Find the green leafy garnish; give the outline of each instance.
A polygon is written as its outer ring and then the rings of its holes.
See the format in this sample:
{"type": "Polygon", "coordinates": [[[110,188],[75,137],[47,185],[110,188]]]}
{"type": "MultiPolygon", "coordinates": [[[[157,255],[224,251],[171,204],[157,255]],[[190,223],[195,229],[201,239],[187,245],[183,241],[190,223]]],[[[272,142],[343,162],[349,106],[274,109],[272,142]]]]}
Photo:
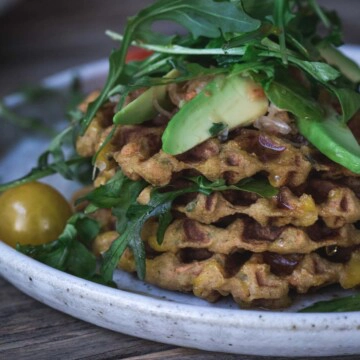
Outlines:
{"type": "Polygon", "coordinates": [[[7,183],[0,184],[0,192],[2,192],[15,187],[53,175],[58,173],[58,165],[62,167],[68,167],[69,171],[73,172],[76,177],[75,179],[83,179],[88,182],[90,178],[84,174],[88,175],[89,165],[89,159],[84,158],[78,157],[72,159],[64,161],[61,161],[61,163],[39,164],[38,167],[33,168],[29,173],[22,177],[18,179],[11,181],[7,183]]]}
{"type": "Polygon", "coordinates": [[[145,42],[156,39],[163,39],[162,44],[169,44],[170,39],[154,33],[151,29],[152,24],[157,21],[161,21],[166,20],[175,22],[183,26],[190,31],[194,39],[203,36],[215,38],[229,32],[244,32],[254,30],[260,26],[260,21],[250,17],[240,8],[240,3],[227,1],[201,0],[195,2],[191,0],[159,0],[152,5],[141,11],[135,17],[129,18],[123,38],[122,47],[118,50],[114,51],[110,57],[110,63],[108,77],[100,95],[88,108],[82,124],[82,135],[99,108],[107,99],[110,92],[119,82],[124,75],[125,71],[125,64],[127,51],[133,40],[145,42]]]}
{"type": "MultiPolygon", "coordinates": [[[[192,192],[200,192],[208,196],[215,191],[235,190],[253,192],[261,196],[270,197],[276,195],[278,191],[269,184],[267,180],[259,179],[245,179],[234,185],[227,185],[223,179],[212,182],[201,176],[187,179],[194,183],[188,187],[172,191],[163,192],[158,188],[152,189],[150,200],[148,204],[144,205],[136,203],[135,200],[140,191],[139,184],[128,179],[123,175],[118,173],[118,175],[121,179],[122,186],[116,189],[118,193],[127,194],[114,209],[114,213],[117,217],[118,221],[122,226],[117,228],[121,235],[113,242],[110,248],[105,254],[101,269],[101,273],[105,280],[110,280],[120,258],[127,247],[133,251],[138,275],[140,279],[144,279],[146,270],[145,267],[145,251],[143,242],[141,238],[141,231],[146,221],[152,217],[158,217],[159,223],[157,238],[158,243],[161,244],[166,229],[172,220],[171,209],[173,201],[180,196],[192,192]]],[[[109,183],[109,192],[112,193],[112,179],[109,183]]],[[[86,197],[89,199],[94,195],[86,197]]]]}
{"type": "Polygon", "coordinates": [[[314,304],[299,311],[303,313],[320,312],[345,312],[360,311],[360,295],[351,295],[351,296],[334,299],[333,300],[321,301],[314,304]]]}
{"type": "Polygon", "coordinates": [[[360,173],[360,146],[352,131],[344,124],[340,123],[333,113],[329,113],[327,117],[319,121],[312,121],[308,118],[298,118],[298,127],[300,132],[323,153],[327,155],[332,160],[339,163],[345,167],[358,174],[360,173]]]}
{"type": "Polygon", "coordinates": [[[6,106],[4,102],[0,101],[0,119],[4,120],[14,125],[19,128],[34,131],[48,136],[55,135],[55,130],[51,129],[45,125],[43,120],[39,118],[35,117],[26,117],[17,113],[13,110],[6,106]]]}
{"type": "Polygon", "coordinates": [[[232,185],[227,185],[224,179],[219,179],[213,182],[208,180],[204,176],[192,177],[188,179],[198,185],[197,191],[209,196],[214,191],[236,190],[240,191],[251,192],[263,197],[269,198],[278,195],[278,190],[269,184],[268,180],[264,179],[256,178],[247,178],[240,181],[236,184],[232,185]]]}
{"type": "Polygon", "coordinates": [[[100,276],[96,273],[96,258],[86,246],[86,244],[90,244],[93,239],[98,235],[100,228],[97,222],[85,216],[84,214],[79,213],[74,215],[69,219],[63,232],[58,239],[50,243],[36,246],[28,245],[17,245],[17,250],[41,262],[59,270],[93,281],[105,283],[111,282],[104,282],[100,276]]]}
{"type": "MultiPolygon", "coordinates": [[[[150,218],[156,216],[160,217],[160,226],[162,236],[163,234],[163,222],[169,223],[169,212],[174,199],[183,194],[196,191],[195,185],[194,187],[162,193],[157,189],[153,190],[151,194],[151,201],[146,205],[142,205],[133,203],[127,208],[126,215],[127,222],[123,232],[112,244],[110,248],[105,254],[103,264],[101,268],[101,273],[106,280],[110,280],[121,256],[128,246],[132,250],[135,260],[138,276],[141,280],[145,278],[145,250],[143,241],[141,238],[141,230],[146,221],[150,218]]],[[[159,243],[162,241],[158,239],[159,243]]]]}
{"type": "Polygon", "coordinates": [[[227,125],[225,123],[219,122],[221,123],[213,123],[210,129],[209,130],[209,134],[210,132],[211,136],[216,136],[223,132],[223,131],[227,129],[227,125]]]}
{"type": "MultiPolygon", "coordinates": [[[[323,107],[311,97],[306,89],[293,81],[282,79],[271,82],[265,89],[268,98],[277,106],[292,113],[296,118],[299,131],[303,135],[316,147],[329,158],[356,173],[360,173],[360,145],[351,131],[346,125],[339,120],[339,116],[331,109],[323,107]]],[[[344,107],[346,108],[345,113],[349,115],[354,113],[360,105],[360,94],[356,93],[352,90],[348,90],[336,89],[343,98],[344,107]]]]}
{"type": "Polygon", "coordinates": [[[0,185],[0,192],[7,190],[14,187],[52,175],[57,173],[70,180],[79,180],[77,181],[88,183],[91,178],[91,159],[84,158],[79,156],[73,151],[68,154],[74,139],[74,126],[70,126],[53,138],[48,147],[48,149],[39,156],[37,166],[32,169],[28,174],[18,179],[0,185]]]}
{"type": "Polygon", "coordinates": [[[315,101],[310,95],[306,89],[300,86],[290,79],[281,78],[281,79],[272,81],[267,87],[265,87],[266,94],[270,100],[278,107],[288,111],[300,118],[304,118],[311,119],[311,121],[318,121],[322,119],[325,113],[325,111],[318,102],[315,101]]]}

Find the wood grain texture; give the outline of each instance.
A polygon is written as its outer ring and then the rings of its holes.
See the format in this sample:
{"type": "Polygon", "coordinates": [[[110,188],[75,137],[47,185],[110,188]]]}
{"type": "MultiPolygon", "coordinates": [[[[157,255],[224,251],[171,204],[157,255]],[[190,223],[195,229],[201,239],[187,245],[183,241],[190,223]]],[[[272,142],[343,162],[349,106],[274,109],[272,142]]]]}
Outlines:
{"type": "MultiPolygon", "coordinates": [[[[55,310],[25,295],[0,277],[0,359],[32,360],[93,359],[162,360],[233,360],[237,359],[246,360],[266,360],[287,359],[276,357],[262,357],[247,355],[237,355],[218,353],[212,353],[162,344],[133,337],[108,330],[86,323],[55,310]]],[[[326,357],[332,360],[358,360],[360,356],[342,356],[340,357],[326,357]]],[[[299,357],[298,360],[314,360],[319,358],[299,357]]]]}
{"type": "MultiPolygon", "coordinates": [[[[146,5],[152,3],[152,0],[65,0],[59,1],[37,0],[23,0],[0,17],[0,97],[20,88],[24,85],[38,81],[44,77],[67,68],[108,57],[111,49],[117,45],[104,34],[106,28],[122,32],[127,17],[133,14],[146,5]]],[[[320,0],[318,1],[329,9],[335,8],[344,20],[344,27],[345,41],[349,43],[360,44],[360,25],[358,18],[360,7],[359,0],[320,0]]],[[[167,30],[171,33],[171,27],[167,30]]]]}
{"type": "MultiPolygon", "coordinates": [[[[104,30],[109,28],[121,32],[128,15],[132,14],[153,0],[63,0],[59,1],[39,0],[23,0],[0,17],[0,97],[15,90],[27,83],[37,82],[42,78],[67,68],[107,57],[115,44],[104,35],[104,30]]],[[[120,359],[143,360],[231,360],[235,359],[248,360],[275,360],[279,357],[265,357],[211,353],[190,349],[186,349],[144,340],[106,330],[73,318],[48,307],[23,294],[0,277],[0,359],[32,360],[53,359],[120,359]]],[[[345,19],[345,38],[348,42],[360,44],[359,5],[359,0],[320,0],[329,8],[336,7],[345,19]]],[[[335,360],[347,359],[358,360],[359,356],[327,358],[335,360]]],[[[312,360],[309,356],[298,360],[312,360]]]]}

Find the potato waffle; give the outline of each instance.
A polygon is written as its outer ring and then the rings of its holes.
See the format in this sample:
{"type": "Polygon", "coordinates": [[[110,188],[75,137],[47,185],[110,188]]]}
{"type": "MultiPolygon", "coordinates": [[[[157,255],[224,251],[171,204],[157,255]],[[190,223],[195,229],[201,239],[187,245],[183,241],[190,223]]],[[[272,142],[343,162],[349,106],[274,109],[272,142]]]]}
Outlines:
{"type": "MultiPolygon", "coordinates": [[[[160,116],[142,125],[124,125],[114,129],[111,123],[112,107],[109,103],[97,114],[85,135],[77,144],[77,151],[84,156],[94,155],[99,150],[96,163],[99,173],[95,181],[95,187],[103,184],[113,176],[119,167],[132,180],[144,179],[149,184],[138,197],[139,204],[147,205],[153,187],[177,186],[176,181],[183,176],[203,175],[212,182],[222,178],[229,184],[234,184],[243,179],[259,174],[267,177],[271,185],[279,189],[278,195],[270,198],[264,198],[252,193],[230,190],[207,195],[196,193],[181,197],[174,202],[172,210],[174,220],[166,230],[163,243],[159,245],[156,239],[156,221],[148,221],[143,232],[143,239],[147,247],[146,281],[167,289],[194,293],[198,297],[213,301],[230,294],[241,306],[260,306],[274,308],[288,306],[293,292],[305,293],[314,288],[337,283],[347,288],[360,284],[360,276],[354,275],[360,267],[360,230],[356,227],[360,217],[360,177],[325,158],[295,131],[286,135],[269,133],[250,127],[237,129],[229,134],[228,140],[213,137],[182,155],[172,156],[161,151],[161,137],[168,119],[160,116]],[[113,135],[108,143],[101,145],[113,130],[113,135]]],[[[126,250],[119,263],[119,267],[127,271],[135,272],[135,263],[130,250],[126,250]]],[[[98,239],[101,249],[96,252],[102,253],[119,234],[105,231],[98,239]]]]}
{"type": "MultiPolygon", "coordinates": [[[[245,307],[254,306],[277,308],[287,306],[291,303],[290,295],[294,290],[298,293],[305,293],[312,289],[327,285],[339,283],[346,288],[349,282],[349,269],[352,265],[351,259],[344,263],[331,262],[316,253],[306,254],[294,254],[283,256],[269,252],[265,252],[260,254],[236,253],[229,255],[215,254],[203,260],[186,259],[186,255],[167,252],[158,256],[146,259],[147,270],[146,281],[167,289],[185,292],[192,292],[197,296],[210,301],[216,301],[222,296],[231,295],[236,302],[245,307]]],[[[129,250],[123,256],[120,262],[120,267],[126,271],[135,272],[134,258],[129,250]]]]}

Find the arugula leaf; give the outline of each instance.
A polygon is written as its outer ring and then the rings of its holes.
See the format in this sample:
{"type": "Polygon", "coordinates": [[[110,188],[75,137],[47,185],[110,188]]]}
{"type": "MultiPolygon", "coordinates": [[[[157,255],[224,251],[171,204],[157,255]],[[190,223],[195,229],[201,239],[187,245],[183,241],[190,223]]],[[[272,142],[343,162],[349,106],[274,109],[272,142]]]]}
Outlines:
{"type": "Polygon", "coordinates": [[[140,193],[148,184],[143,180],[133,181],[128,178],[119,170],[107,183],[96,188],[85,196],[77,201],[78,203],[86,200],[90,202],[86,211],[88,213],[95,211],[100,208],[111,208],[113,215],[117,217],[116,229],[120,234],[125,230],[127,221],[126,213],[131,204],[135,203],[137,198],[140,193]]]}
{"type": "Polygon", "coordinates": [[[81,157],[74,153],[73,144],[74,137],[76,137],[76,120],[74,123],[65,129],[53,138],[48,147],[48,149],[39,156],[37,166],[31,170],[28,174],[16,180],[0,185],[0,191],[4,191],[8,189],[58,173],[67,179],[80,181],[84,183],[88,182],[91,177],[88,176],[91,166],[90,159],[81,157]]]}
{"type": "Polygon", "coordinates": [[[345,123],[359,110],[360,106],[360,94],[352,89],[350,88],[340,88],[329,83],[339,78],[340,74],[336,69],[329,65],[325,63],[296,60],[291,57],[291,61],[309,74],[315,79],[322,84],[336,96],[341,106],[342,110],[342,122],[345,123]]]}
{"type": "Polygon", "coordinates": [[[48,136],[56,134],[54,130],[46,126],[41,119],[33,117],[27,117],[20,115],[5,105],[4,101],[0,101],[0,118],[20,128],[24,129],[38,132],[48,136]]]}
{"type": "Polygon", "coordinates": [[[332,85],[328,85],[330,90],[337,98],[340,104],[342,111],[341,118],[341,122],[345,124],[353,117],[360,108],[360,94],[352,89],[348,88],[340,88],[332,85]]]}
{"type": "Polygon", "coordinates": [[[229,185],[229,189],[235,190],[239,190],[249,192],[255,193],[260,196],[262,197],[269,198],[277,195],[278,193],[278,189],[272,186],[267,180],[259,178],[246,178],[234,185],[229,185]]]}
{"type": "MultiPolygon", "coordinates": [[[[257,29],[260,25],[260,21],[250,17],[242,10],[238,1],[190,0],[161,0],[139,12],[138,17],[133,20],[138,21],[139,25],[136,30],[134,38],[144,41],[149,41],[148,34],[154,34],[151,30],[151,26],[155,21],[164,20],[175,22],[183,26],[190,31],[194,38],[202,36],[210,38],[216,38],[226,33],[238,33],[251,31],[257,29]]],[[[152,35],[151,39],[155,38],[152,35]]]]}
{"type": "MultiPolygon", "coordinates": [[[[109,60],[109,73],[105,84],[98,98],[89,105],[82,124],[81,134],[83,134],[98,110],[107,99],[110,91],[119,83],[125,71],[125,63],[127,50],[133,40],[147,41],[156,39],[158,42],[162,37],[153,33],[151,27],[154,22],[162,20],[169,20],[180,24],[190,31],[194,38],[202,36],[211,37],[219,37],[222,33],[235,32],[243,32],[255,30],[260,26],[260,21],[250,17],[240,8],[240,2],[207,0],[199,0],[195,2],[192,0],[160,0],[139,12],[137,16],[129,18],[123,39],[121,48],[112,53],[109,60]]],[[[165,42],[168,44],[170,39],[168,37],[165,42]]]]}
{"type": "MultiPolygon", "coordinates": [[[[130,43],[130,39],[125,43],[124,47],[120,48],[119,50],[113,51],[109,58],[109,70],[106,82],[100,94],[97,99],[89,104],[85,115],[82,121],[80,135],[84,135],[85,132],[92,119],[95,117],[96,113],[103,104],[107,99],[110,91],[115,85],[118,81],[124,69],[125,63],[126,52],[128,47],[130,43]]],[[[128,39],[130,36],[128,34],[128,39]]]]}
{"type": "Polygon", "coordinates": [[[54,241],[50,243],[36,246],[28,245],[17,245],[16,249],[21,252],[43,263],[55,268],[89,280],[102,281],[100,277],[96,274],[96,258],[86,247],[81,241],[86,239],[86,242],[90,242],[96,237],[99,232],[100,228],[99,224],[94,220],[86,217],[84,214],[79,213],[72,216],[68,221],[62,234],[54,241]]]}
{"type": "Polygon", "coordinates": [[[74,127],[70,126],[53,138],[49,145],[47,150],[39,157],[38,162],[38,167],[43,168],[48,167],[49,159],[50,155],[53,159],[53,168],[66,179],[71,179],[75,177],[70,167],[68,167],[65,161],[66,156],[63,147],[62,149],[63,144],[67,143],[71,141],[73,136],[73,128],[74,127]]]}
{"type": "Polygon", "coordinates": [[[299,311],[299,312],[303,313],[314,312],[345,312],[360,311],[360,294],[344,297],[332,300],[316,302],[316,303],[299,311]]]}
{"type": "MultiPolygon", "coordinates": [[[[19,89],[16,94],[21,100],[21,105],[30,104],[33,106],[42,106],[47,102],[51,103],[54,102],[66,102],[68,108],[74,108],[80,101],[80,96],[82,99],[82,94],[80,90],[80,84],[79,79],[74,78],[66,92],[62,88],[61,90],[41,85],[27,85],[19,89]]],[[[56,129],[45,123],[44,119],[33,116],[25,116],[17,112],[17,109],[7,106],[7,102],[6,99],[2,100],[0,99],[0,118],[14,125],[19,128],[36,132],[48,136],[55,136],[57,133],[56,129]]]]}
{"type": "Polygon", "coordinates": [[[261,73],[265,74],[267,79],[272,79],[274,76],[275,69],[274,65],[260,63],[258,62],[250,62],[248,63],[238,63],[233,65],[231,69],[231,76],[242,74],[250,74],[251,77],[254,73],[261,73]]]}
{"type": "Polygon", "coordinates": [[[274,0],[242,0],[242,5],[245,11],[251,16],[257,19],[265,20],[269,15],[270,14],[272,14],[274,7],[274,0]]]}
{"type": "Polygon", "coordinates": [[[310,119],[315,121],[323,118],[325,113],[323,108],[312,98],[309,95],[304,88],[292,81],[291,78],[286,79],[284,75],[272,81],[265,86],[265,91],[268,98],[279,108],[290,112],[300,118],[310,119]]]}
{"type": "Polygon", "coordinates": [[[126,179],[123,185],[121,194],[119,196],[119,201],[117,205],[113,209],[113,213],[117,219],[116,225],[116,229],[120,234],[124,231],[127,225],[127,218],[126,214],[130,206],[135,203],[137,198],[140,193],[147,185],[145,181],[136,181],[136,182],[126,179]]]}
{"type": "MultiPolygon", "coordinates": [[[[111,280],[113,273],[125,249],[129,246],[133,252],[138,276],[141,280],[145,278],[145,253],[143,240],[141,238],[141,231],[146,221],[150,218],[156,216],[162,216],[170,210],[173,200],[177,197],[183,194],[196,191],[197,187],[193,186],[188,188],[162,193],[158,189],[154,189],[151,194],[150,202],[146,205],[137,204],[133,204],[128,207],[126,214],[127,221],[125,230],[123,232],[112,244],[109,250],[105,253],[102,266],[101,267],[101,273],[105,280],[111,280]]],[[[168,216],[166,221],[169,220],[168,216]]]]}
{"type": "Polygon", "coordinates": [[[345,123],[360,109],[360,94],[352,89],[350,88],[340,88],[329,83],[339,78],[341,74],[337,70],[331,66],[325,63],[320,62],[308,61],[299,60],[289,55],[289,60],[307,73],[327,88],[331,92],[336,96],[341,106],[342,110],[342,122],[345,123]]]}
{"type": "MultiPolygon", "coordinates": [[[[337,115],[333,110],[327,109],[323,109],[316,101],[306,94],[305,89],[295,84],[291,81],[286,81],[282,77],[281,82],[278,79],[272,82],[265,87],[265,91],[269,99],[278,107],[288,111],[295,115],[300,133],[325,155],[332,160],[342,165],[356,173],[360,173],[360,146],[349,128],[344,124],[340,122],[337,115]]],[[[353,105],[356,102],[346,90],[342,95],[349,94],[348,99],[344,99],[345,113],[348,117],[354,110],[359,108],[359,104],[353,105]]],[[[342,90],[336,89],[340,92],[342,90]]]]}
{"type": "Polygon", "coordinates": [[[128,246],[133,252],[138,276],[141,280],[145,278],[145,255],[144,244],[141,238],[141,231],[146,221],[152,217],[159,217],[159,224],[157,238],[158,244],[162,243],[165,231],[172,220],[170,211],[174,200],[179,196],[192,192],[201,192],[209,196],[213,191],[236,190],[254,192],[262,196],[268,197],[275,196],[278,191],[269,184],[266,180],[258,179],[245,179],[234,185],[226,185],[223,179],[212,182],[201,176],[187,179],[194,183],[194,184],[186,188],[166,192],[162,192],[156,188],[152,191],[149,203],[145,205],[135,203],[136,198],[130,197],[116,210],[116,214],[118,221],[122,220],[123,227],[120,232],[118,225],[118,230],[121,234],[112,244],[109,250],[105,253],[101,269],[101,273],[105,280],[110,280],[120,258],[128,246]]]}
{"type": "Polygon", "coordinates": [[[225,50],[232,48],[238,47],[242,45],[254,44],[265,37],[275,34],[277,30],[275,26],[269,23],[265,22],[256,30],[249,32],[243,33],[227,40],[227,41],[224,45],[220,43],[219,46],[223,46],[225,50]]]}
{"type": "Polygon", "coordinates": [[[201,176],[187,178],[191,181],[198,185],[197,191],[209,196],[214,191],[236,190],[241,191],[252,192],[262,197],[272,197],[278,194],[278,190],[269,184],[268,180],[260,178],[247,178],[240,181],[236,184],[232,185],[227,185],[224,179],[219,179],[213,182],[209,181],[205,177],[201,176]]]}
{"type": "Polygon", "coordinates": [[[311,61],[299,60],[293,57],[289,57],[289,61],[296,65],[314,78],[320,82],[325,83],[335,80],[341,75],[336,69],[329,65],[325,63],[321,62],[311,61]]]}
{"type": "Polygon", "coordinates": [[[124,176],[124,174],[119,170],[107,183],[96,188],[82,198],[77,201],[80,202],[86,200],[90,201],[91,203],[99,208],[110,208],[119,204],[121,200],[120,201],[120,197],[122,193],[122,189],[124,185],[124,181],[125,182],[130,180],[124,176]]]}
{"type": "MultiPolygon", "coordinates": [[[[30,182],[35,181],[40,179],[58,173],[58,164],[54,163],[50,164],[43,164],[36,167],[32,169],[29,173],[22,177],[13,181],[6,183],[0,184],[0,193],[7,190],[30,182]]],[[[62,166],[73,167],[79,168],[84,164],[86,168],[85,172],[87,172],[88,164],[90,166],[89,159],[85,158],[78,157],[62,162],[62,166]]],[[[80,178],[82,174],[78,171],[74,171],[76,178],[80,178]]]]}
{"type": "Polygon", "coordinates": [[[157,243],[161,245],[164,239],[165,232],[168,227],[171,223],[173,219],[173,217],[170,211],[171,209],[171,205],[172,204],[168,203],[168,207],[169,207],[167,211],[163,213],[161,213],[158,219],[157,239],[157,243]]]}
{"type": "Polygon", "coordinates": [[[227,129],[228,126],[224,123],[221,122],[217,123],[213,123],[209,130],[209,132],[211,135],[212,136],[216,136],[223,132],[223,131],[227,129]]]}

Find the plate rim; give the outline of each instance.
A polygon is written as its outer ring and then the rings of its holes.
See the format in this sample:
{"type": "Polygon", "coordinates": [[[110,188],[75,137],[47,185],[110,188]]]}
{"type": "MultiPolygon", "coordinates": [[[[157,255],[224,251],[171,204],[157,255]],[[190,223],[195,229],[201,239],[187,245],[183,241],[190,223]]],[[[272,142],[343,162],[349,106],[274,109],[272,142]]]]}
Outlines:
{"type": "MultiPolygon", "coordinates": [[[[348,321],[348,316],[353,315],[358,315],[360,327],[360,311],[340,312],[317,312],[311,313],[289,312],[283,312],[275,310],[237,309],[236,310],[224,308],[204,307],[200,305],[183,303],[178,303],[174,301],[163,299],[159,299],[155,298],[150,295],[144,295],[117,288],[110,287],[90,281],[51,267],[21,253],[17,251],[5,243],[0,240],[0,271],[2,268],[3,259],[11,257],[18,257],[18,260],[24,265],[26,264],[41,274],[45,274],[49,275],[53,278],[61,278],[61,282],[78,285],[85,285],[88,290],[95,291],[100,287],[107,295],[117,298],[119,294],[127,301],[137,300],[145,298],[150,302],[153,308],[157,307],[158,303],[165,305],[171,309],[181,306],[194,313],[204,309],[209,309],[212,314],[216,317],[220,316],[233,315],[237,312],[242,311],[246,314],[267,317],[272,320],[278,316],[285,317],[311,319],[315,316],[320,318],[325,317],[333,318],[330,320],[338,319],[340,315],[344,315],[344,319],[348,321]]],[[[277,323],[271,323],[271,328],[276,328],[277,323]]],[[[343,328],[344,324],[336,324],[339,329],[343,328]]],[[[38,280],[46,276],[39,275],[38,280]]],[[[4,269],[0,274],[3,275],[4,269]]]]}
{"type": "Polygon", "coordinates": [[[352,355],[360,353],[360,312],[326,313],[292,313],[272,311],[213,308],[158,299],[119,289],[114,289],[79,278],[50,267],[20,253],[4,243],[0,242],[0,274],[21,291],[41,302],[55,309],[86,322],[118,332],[154,341],[211,351],[238,354],[277,356],[313,356],[352,355]],[[159,328],[144,331],[143,325],[155,320],[160,321],[162,326],[170,331],[171,336],[163,334],[159,328]],[[114,312],[109,316],[122,319],[117,322],[103,314],[109,304],[114,312]],[[207,337],[192,338],[199,330],[207,330],[207,337]],[[214,340],[215,335],[211,336],[216,326],[215,334],[225,332],[227,336],[214,340]],[[253,338],[261,337],[262,348],[255,347],[253,338]],[[327,340],[332,335],[332,341],[324,348],[324,335],[327,340]],[[286,346],[278,340],[286,338],[286,346]],[[180,336],[177,332],[176,326],[180,326],[180,336]],[[107,301],[98,304],[100,298],[107,301]],[[127,323],[129,319],[134,319],[134,323],[127,323]],[[55,299],[54,292],[58,295],[55,299]]]}
{"type": "MultiPolygon", "coordinates": [[[[77,317],[71,305],[61,309],[49,299],[39,299],[33,291],[37,287],[24,288],[25,284],[19,284],[19,279],[25,279],[28,274],[32,274],[31,282],[42,283],[48,275],[57,285],[62,284],[65,290],[65,284],[71,285],[71,293],[78,289],[83,288],[93,295],[100,292],[112,299],[119,306],[126,308],[135,304],[140,312],[149,311],[156,315],[168,315],[171,319],[173,313],[183,321],[194,321],[205,326],[210,323],[214,323],[223,328],[241,326],[249,331],[259,329],[260,318],[262,332],[292,330],[295,335],[301,335],[305,339],[314,328],[314,322],[317,332],[327,332],[331,331],[350,335],[352,340],[360,340],[360,311],[335,313],[303,313],[260,310],[227,309],[175,302],[130,292],[125,290],[111,288],[85,280],[50,267],[20,253],[0,241],[0,275],[22,291],[46,304],[72,316],[77,317]],[[16,272],[16,282],[12,272],[16,272]],[[12,263],[9,259],[16,260],[12,263]],[[179,312],[179,307],[184,312],[179,312]],[[286,327],[283,323],[288,323],[286,327]],[[258,319],[257,323],[254,319],[258,319]]],[[[44,79],[40,84],[53,88],[64,88],[70,84],[75,74],[82,80],[90,81],[95,72],[106,75],[108,67],[108,59],[102,59],[60,72],[44,79]]],[[[317,350],[310,355],[319,356],[360,354],[360,341],[358,345],[350,345],[346,351],[343,345],[334,343],[330,344],[330,352],[317,350]]],[[[299,356],[306,355],[300,348],[294,351],[285,348],[282,352],[278,348],[266,352],[266,355],[299,356]]],[[[182,343],[177,340],[163,338],[160,342],[183,346],[187,346],[207,350],[203,345],[181,339],[182,343]]],[[[24,99],[19,93],[7,96],[4,100],[6,105],[12,107],[20,105],[24,99]]],[[[212,351],[221,351],[239,354],[239,347],[222,346],[217,343],[215,348],[211,348],[212,351]]],[[[360,46],[354,45],[348,45],[343,48],[346,53],[358,55],[356,59],[360,59],[360,46]]],[[[125,332],[107,326],[99,320],[95,322],[83,317],[78,317],[82,320],[120,332],[125,332]]],[[[265,355],[259,350],[253,350],[246,347],[246,354],[265,355]]],[[[160,340],[149,335],[144,337],[150,340],[158,341],[160,340]]],[[[128,335],[143,337],[137,332],[128,335]]],[[[294,335],[292,343],[297,341],[298,337],[294,335]]]]}

